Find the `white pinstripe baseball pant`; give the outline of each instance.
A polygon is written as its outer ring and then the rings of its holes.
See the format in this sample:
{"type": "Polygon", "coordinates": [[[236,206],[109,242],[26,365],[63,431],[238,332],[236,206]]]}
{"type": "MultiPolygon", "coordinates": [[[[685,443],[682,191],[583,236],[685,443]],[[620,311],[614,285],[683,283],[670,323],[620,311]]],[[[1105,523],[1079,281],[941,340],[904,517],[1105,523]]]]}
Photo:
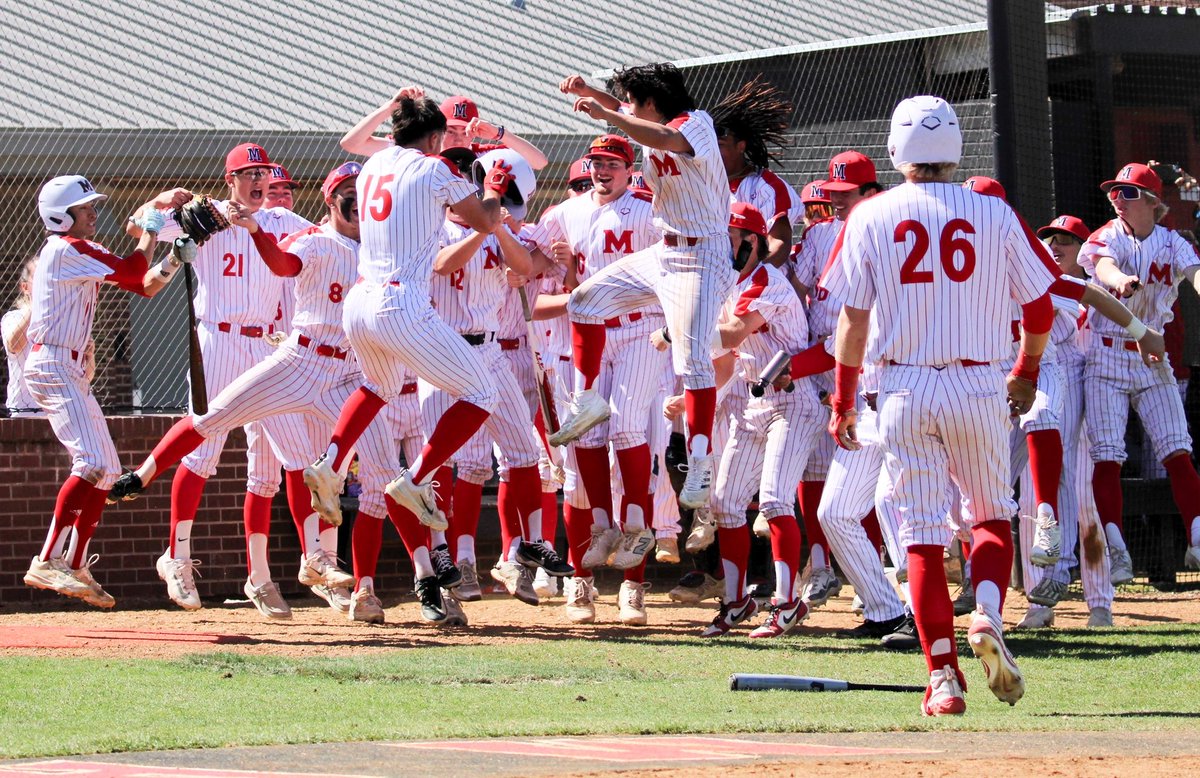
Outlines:
{"type": "Polygon", "coordinates": [[[608,421],[600,424],[585,433],[578,445],[587,448],[599,448],[611,442],[615,449],[631,448],[647,442],[648,421],[654,401],[661,391],[661,376],[669,363],[668,354],[655,350],[649,336],[664,325],[664,316],[644,313],[639,320],[608,328],[600,372],[594,385],[601,396],[608,399],[612,415],[608,421]]]}
{"type": "MultiPolygon", "coordinates": [[[[385,406],[372,423],[371,427],[379,426],[382,439],[380,458],[359,456],[359,478],[362,489],[359,499],[359,512],[373,517],[382,518],[388,516],[384,496],[384,489],[400,466],[398,461],[390,462],[385,459],[402,450],[406,462],[411,463],[420,453],[424,441],[420,427],[420,408],[416,391],[400,395],[385,406]]],[[[319,440],[327,440],[330,433],[326,432],[319,440]]]]}
{"type": "MultiPolygon", "coordinates": [[[[813,449],[802,477],[802,481],[826,481],[829,473],[832,460],[839,448],[833,438],[827,430],[829,419],[826,417],[824,427],[815,435],[813,449]]],[[[809,377],[816,393],[823,391],[832,396],[834,389],[834,380],[832,371],[809,377]]],[[[832,412],[826,409],[827,414],[832,412]]]]}
{"type": "Polygon", "coordinates": [[[1138,352],[1108,347],[1094,343],[1086,354],[1085,383],[1085,414],[1092,442],[1090,457],[1093,462],[1108,461],[1124,462],[1126,458],[1124,438],[1130,406],[1138,414],[1147,438],[1151,441],[1156,459],[1160,462],[1176,450],[1191,451],[1191,439],[1188,433],[1186,416],[1169,361],[1165,359],[1151,367],[1144,365],[1138,352]]]}

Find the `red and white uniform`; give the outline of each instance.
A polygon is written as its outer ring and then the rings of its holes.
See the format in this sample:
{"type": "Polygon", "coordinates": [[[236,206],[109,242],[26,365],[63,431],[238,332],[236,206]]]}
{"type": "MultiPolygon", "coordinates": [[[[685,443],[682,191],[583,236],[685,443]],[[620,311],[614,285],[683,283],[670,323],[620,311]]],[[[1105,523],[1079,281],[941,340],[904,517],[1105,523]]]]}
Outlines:
{"type": "Polygon", "coordinates": [[[493,380],[475,350],[441,319],[430,304],[430,278],[445,218],[445,208],[474,194],[476,189],[445,161],[409,148],[392,146],[369,158],[356,181],[362,236],[358,269],[362,280],[348,293],[344,317],[344,326],[360,361],[368,388],[387,401],[398,396],[413,372],[448,393],[490,411],[497,401],[493,380]]]}
{"type": "MultiPolygon", "coordinates": [[[[1085,405],[1093,462],[1126,460],[1124,437],[1128,411],[1131,406],[1138,415],[1154,449],[1155,458],[1160,462],[1174,451],[1192,449],[1186,418],[1169,359],[1148,368],[1142,361],[1134,343],[1121,327],[1099,316],[1091,319],[1092,336],[1086,352],[1085,405]]],[[[1111,257],[1122,272],[1139,277],[1142,286],[1123,302],[1149,328],[1159,331],[1173,318],[1172,308],[1178,295],[1178,286],[1187,269],[1200,264],[1200,257],[1186,240],[1173,231],[1157,225],[1146,239],[1138,240],[1125,223],[1116,218],[1092,234],[1079,253],[1079,264],[1094,276],[1096,259],[1101,256],[1111,257]]]]}
{"type": "Polygon", "coordinates": [[[715,377],[709,351],[720,308],[737,278],[731,265],[728,235],[729,189],[711,117],[703,111],[689,111],[667,123],[686,138],[694,153],[679,154],[646,147],[643,151],[645,184],[653,190],[653,224],[662,234],[664,239],[611,265],[579,286],[572,294],[569,310],[572,320],[597,324],[660,303],[671,334],[674,369],[690,390],[714,387],[715,377]]]}
{"type": "Polygon", "coordinates": [[[901,544],[948,545],[952,533],[939,506],[945,493],[947,471],[962,492],[965,526],[1010,517],[1017,506],[1012,499],[1007,450],[1008,408],[1003,374],[994,366],[1011,352],[1010,303],[1026,304],[1042,296],[1055,279],[1012,210],[1004,202],[947,183],[905,184],[858,204],[845,225],[841,262],[822,278],[822,285],[854,309],[873,309],[876,325],[868,341],[866,361],[884,364],[880,380],[880,427],[888,468],[895,475],[894,500],[908,511],[901,529],[901,544]]]}
{"type": "Polygon", "coordinates": [[[7,345],[11,334],[15,332],[18,322],[23,316],[22,311],[12,310],[3,315],[0,324],[6,346],[6,354],[8,373],[8,381],[6,397],[6,406],[10,415],[37,412],[36,402],[28,389],[24,376],[24,367],[32,350],[32,342],[26,337],[24,346],[17,352],[7,351],[7,345]]]}
{"type": "Polygon", "coordinates": [[[764,216],[769,230],[781,217],[794,225],[802,220],[804,213],[804,206],[794,189],[785,181],[773,172],[765,168],[729,183],[733,202],[743,202],[754,206],[764,216]]]}

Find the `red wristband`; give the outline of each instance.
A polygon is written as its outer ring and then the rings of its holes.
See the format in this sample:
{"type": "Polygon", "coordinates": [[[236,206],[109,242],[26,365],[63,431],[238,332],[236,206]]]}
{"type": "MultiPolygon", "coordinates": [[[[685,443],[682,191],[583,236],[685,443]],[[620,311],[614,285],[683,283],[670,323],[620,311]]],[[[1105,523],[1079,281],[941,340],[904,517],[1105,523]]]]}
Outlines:
{"type": "Polygon", "coordinates": [[[835,381],[835,391],[830,405],[835,414],[844,415],[855,410],[858,379],[862,369],[857,366],[850,366],[838,363],[834,369],[835,381]]]}
{"type": "Polygon", "coordinates": [[[1016,358],[1010,375],[1027,380],[1035,384],[1037,383],[1040,367],[1040,362],[1041,356],[1032,356],[1027,354],[1021,349],[1016,358]]]}

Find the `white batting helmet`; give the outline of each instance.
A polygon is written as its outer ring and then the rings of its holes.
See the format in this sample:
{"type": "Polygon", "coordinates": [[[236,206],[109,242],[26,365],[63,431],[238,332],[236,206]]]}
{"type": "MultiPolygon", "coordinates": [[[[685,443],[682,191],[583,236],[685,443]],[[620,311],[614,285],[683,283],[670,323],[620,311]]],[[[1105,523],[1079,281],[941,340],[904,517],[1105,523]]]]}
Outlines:
{"type": "Polygon", "coordinates": [[[73,224],[74,219],[66,212],[69,208],[93,202],[103,202],[108,196],[98,192],[85,177],[78,175],[56,177],[45,183],[39,192],[38,201],[38,211],[46,230],[59,233],[69,231],[73,224]]]}
{"type": "Polygon", "coordinates": [[[957,163],[961,161],[962,147],[962,132],[955,112],[950,104],[940,97],[923,95],[905,99],[897,105],[892,115],[888,143],[888,150],[893,166],[898,169],[905,163],[957,163]]]}
{"type": "Polygon", "coordinates": [[[507,191],[501,198],[501,203],[515,218],[524,220],[528,203],[536,191],[536,180],[534,172],[528,162],[518,153],[510,149],[503,148],[490,151],[476,158],[471,168],[471,176],[474,183],[481,188],[488,173],[498,160],[511,166],[514,180],[509,186],[507,191]]]}

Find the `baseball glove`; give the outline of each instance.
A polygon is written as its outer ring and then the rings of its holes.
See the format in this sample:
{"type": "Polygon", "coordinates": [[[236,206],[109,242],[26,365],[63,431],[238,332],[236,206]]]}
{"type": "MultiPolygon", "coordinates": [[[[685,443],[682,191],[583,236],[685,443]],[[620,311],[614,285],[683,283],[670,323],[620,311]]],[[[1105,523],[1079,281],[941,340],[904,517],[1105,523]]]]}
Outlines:
{"type": "Polygon", "coordinates": [[[197,195],[194,199],[186,203],[175,212],[175,217],[183,232],[194,241],[197,247],[202,246],[212,235],[229,227],[230,223],[214,202],[207,195],[197,195]]]}

